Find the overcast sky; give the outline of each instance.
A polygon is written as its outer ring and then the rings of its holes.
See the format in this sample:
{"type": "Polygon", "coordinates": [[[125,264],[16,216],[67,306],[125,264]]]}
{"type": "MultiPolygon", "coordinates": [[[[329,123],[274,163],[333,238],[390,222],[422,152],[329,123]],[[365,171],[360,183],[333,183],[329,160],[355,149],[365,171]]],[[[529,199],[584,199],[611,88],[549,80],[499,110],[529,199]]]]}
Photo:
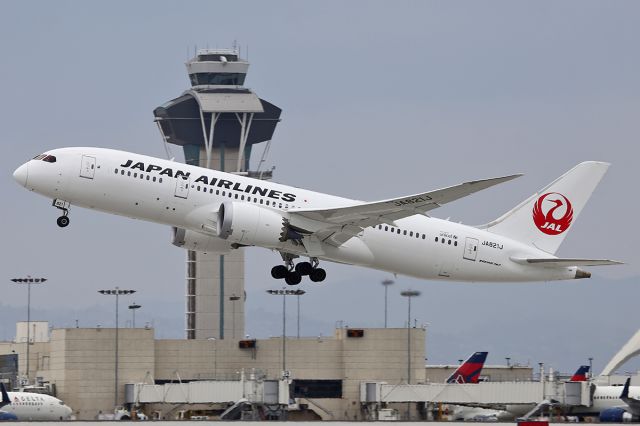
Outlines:
{"type": "MultiPolygon", "coordinates": [[[[29,274],[50,278],[45,287],[34,289],[32,304],[36,319],[50,319],[57,326],[112,324],[112,307],[95,290],[116,285],[138,289],[139,321],[153,321],[159,337],[183,337],[185,252],[171,245],[169,228],[76,208],[71,211],[72,225],[64,230],[54,224],[58,213],[46,198],[24,191],[10,176],[17,166],[47,149],[66,146],[94,146],[116,148],[159,157],[166,156],[151,110],[180,94],[189,86],[184,63],[196,47],[230,47],[236,39],[251,62],[246,85],[283,110],[267,162],[276,166],[275,181],[352,198],[375,200],[425,191],[468,180],[522,172],[526,176],[435,210],[432,215],[474,225],[490,221],[582,160],[603,160],[613,164],[558,252],[560,256],[620,259],[625,266],[593,268],[592,280],[529,284],[449,284],[398,277],[390,292],[390,325],[403,327],[407,303],[398,293],[410,287],[423,291],[412,307],[419,323],[428,323],[427,356],[432,363],[453,363],[476,350],[490,350],[489,363],[503,363],[506,356],[521,364],[542,362],[568,372],[591,356],[598,371],[639,327],[638,312],[640,266],[637,183],[640,116],[640,3],[631,1],[502,1],[321,1],[218,1],[0,2],[0,119],[4,152],[0,158],[3,230],[0,291],[0,338],[13,338],[15,321],[24,319],[26,294],[8,279],[29,274]]],[[[304,283],[302,331],[304,335],[332,334],[337,320],[353,326],[383,326],[383,272],[325,263],[329,278],[321,285],[304,283]]],[[[260,337],[279,334],[280,302],[264,293],[277,284],[268,273],[279,257],[268,250],[247,249],[247,333],[260,337]]],[[[292,330],[295,320],[293,307],[289,316],[292,330]]]]}

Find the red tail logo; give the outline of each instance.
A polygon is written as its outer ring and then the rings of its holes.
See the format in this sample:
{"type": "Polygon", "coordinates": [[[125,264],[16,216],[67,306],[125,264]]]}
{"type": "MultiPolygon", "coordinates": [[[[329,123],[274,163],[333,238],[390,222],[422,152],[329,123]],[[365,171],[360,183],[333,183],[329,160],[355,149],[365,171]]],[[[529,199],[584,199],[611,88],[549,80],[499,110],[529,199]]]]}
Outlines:
{"type": "Polygon", "coordinates": [[[537,228],[542,232],[549,235],[557,235],[566,231],[571,224],[573,217],[573,209],[569,200],[563,194],[551,192],[553,193],[547,193],[539,197],[533,208],[533,220],[537,228]]]}

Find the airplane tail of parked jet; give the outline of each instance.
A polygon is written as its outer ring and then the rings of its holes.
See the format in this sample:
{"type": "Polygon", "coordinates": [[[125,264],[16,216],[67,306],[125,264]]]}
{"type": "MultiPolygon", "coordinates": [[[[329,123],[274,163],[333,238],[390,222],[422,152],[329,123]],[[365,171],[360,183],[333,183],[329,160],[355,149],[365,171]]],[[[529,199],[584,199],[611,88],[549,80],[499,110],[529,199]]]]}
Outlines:
{"type": "Polygon", "coordinates": [[[511,238],[535,247],[551,254],[556,252],[591,195],[609,167],[608,163],[603,162],[588,161],[579,164],[499,218],[483,226],[490,232],[511,238]]]}
{"type": "Polygon", "coordinates": [[[587,379],[587,375],[590,371],[590,367],[587,365],[583,365],[578,368],[578,369],[570,379],[571,382],[577,382],[586,381],[587,379]]]}
{"type": "Polygon", "coordinates": [[[486,360],[488,352],[474,352],[465,362],[461,364],[447,380],[446,383],[479,383],[480,374],[486,360]]]}

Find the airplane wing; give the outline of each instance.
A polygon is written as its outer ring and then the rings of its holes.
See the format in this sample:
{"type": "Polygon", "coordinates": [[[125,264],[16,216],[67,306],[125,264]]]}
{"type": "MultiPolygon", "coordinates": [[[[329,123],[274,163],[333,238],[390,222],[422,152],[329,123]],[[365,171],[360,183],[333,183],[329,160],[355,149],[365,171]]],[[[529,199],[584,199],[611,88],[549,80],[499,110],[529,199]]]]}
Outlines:
{"type": "Polygon", "coordinates": [[[367,227],[385,223],[386,224],[394,225],[394,221],[418,214],[423,214],[440,206],[496,185],[523,176],[520,174],[466,182],[461,184],[428,192],[374,202],[363,203],[352,206],[326,209],[308,209],[290,210],[293,225],[310,233],[314,233],[322,241],[338,246],[344,243],[367,227]],[[322,224],[318,229],[309,230],[303,225],[296,225],[295,215],[322,224]]]}
{"type": "Polygon", "coordinates": [[[525,258],[511,257],[511,260],[517,263],[524,264],[536,265],[544,267],[557,267],[580,266],[592,266],[615,265],[623,264],[623,262],[605,259],[591,259],[569,258],[525,258]]]}
{"type": "Polygon", "coordinates": [[[629,406],[629,410],[632,414],[636,416],[640,415],[640,399],[634,398],[629,396],[629,392],[630,382],[631,378],[629,377],[626,381],[622,392],[620,398],[623,401],[629,406]]]}

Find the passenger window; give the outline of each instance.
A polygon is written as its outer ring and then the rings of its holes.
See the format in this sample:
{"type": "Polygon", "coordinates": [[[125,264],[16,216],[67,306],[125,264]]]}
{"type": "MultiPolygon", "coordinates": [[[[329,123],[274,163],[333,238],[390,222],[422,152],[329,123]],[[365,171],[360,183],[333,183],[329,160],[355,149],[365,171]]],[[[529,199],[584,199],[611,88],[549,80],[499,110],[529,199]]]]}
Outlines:
{"type": "Polygon", "coordinates": [[[115,172],[116,175],[118,173],[118,169],[116,167],[115,172]]]}
{"type": "Polygon", "coordinates": [[[155,176],[152,178],[153,182],[156,182],[156,177],[155,176]]]}
{"type": "Polygon", "coordinates": [[[437,237],[435,237],[435,242],[438,242],[439,240],[439,238],[437,237]]]}
{"type": "Polygon", "coordinates": [[[413,237],[413,231],[411,231],[409,235],[409,236],[413,237]]]}
{"type": "Polygon", "coordinates": [[[238,194],[235,194],[235,199],[238,199],[238,194]]]}
{"type": "Polygon", "coordinates": [[[451,240],[448,240],[448,245],[451,245],[451,240]]]}
{"type": "Polygon", "coordinates": [[[142,174],[140,174],[140,179],[144,179],[144,175],[142,174]]]}
{"type": "Polygon", "coordinates": [[[244,202],[245,197],[243,194],[241,197],[241,201],[242,199],[244,202]]]}
{"type": "Polygon", "coordinates": [[[400,234],[401,232],[401,230],[399,229],[397,229],[397,234],[400,234]]]}
{"type": "Polygon", "coordinates": [[[150,176],[148,174],[146,177],[147,182],[148,181],[150,180],[150,176]]]}
{"type": "Polygon", "coordinates": [[[282,203],[279,203],[279,208],[282,208],[282,203]]]}
{"type": "Polygon", "coordinates": [[[127,173],[127,176],[131,176],[131,172],[129,170],[127,173]]]}
{"type": "Polygon", "coordinates": [[[134,178],[137,178],[137,173],[134,173],[134,178]]]}
{"type": "Polygon", "coordinates": [[[198,184],[197,189],[198,192],[199,190],[200,192],[201,188],[198,184]]]}
{"type": "Polygon", "coordinates": [[[260,199],[260,204],[263,204],[263,199],[260,199]]]}
{"type": "Polygon", "coordinates": [[[441,242],[444,244],[445,244],[445,239],[443,238],[441,242]]]}
{"type": "Polygon", "coordinates": [[[159,183],[162,183],[162,177],[159,178],[159,183]]]}
{"type": "Polygon", "coordinates": [[[213,194],[213,188],[210,188],[210,194],[213,194]]]}
{"type": "Polygon", "coordinates": [[[125,174],[125,170],[121,170],[121,175],[124,175],[125,174]]]}
{"type": "Polygon", "coordinates": [[[223,191],[222,194],[222,196],[225,196],[226,195],[226,191],[223,191]]]}
{"type": "Polygon", "coordinates": [[[404,229],[403,233],[406,237],[407,234],[407,231],[405,230],[404,229]]]}
{"type": "Polygon", "coordinates": [[[454,246],[457,246],[457,241],[454,241],[454,246]]]}
{"type": "Polygon", "coordinates": [[[388,231],[388,226],[385,226],[384,230],[387,231],[388,231]]]}
{"type": "MultiPolygon", "coordinates": [[[[216,190],[216,195],[219,195],[219,190],[216,190]]],[[[224,194],[223,193],[223,195],[224,195],[224,194]]]]}
{"type": "Polygon", "coordinates": [[[422,234],[422,239],[425,239],[426,235],[424,234],[422,234]]]}

